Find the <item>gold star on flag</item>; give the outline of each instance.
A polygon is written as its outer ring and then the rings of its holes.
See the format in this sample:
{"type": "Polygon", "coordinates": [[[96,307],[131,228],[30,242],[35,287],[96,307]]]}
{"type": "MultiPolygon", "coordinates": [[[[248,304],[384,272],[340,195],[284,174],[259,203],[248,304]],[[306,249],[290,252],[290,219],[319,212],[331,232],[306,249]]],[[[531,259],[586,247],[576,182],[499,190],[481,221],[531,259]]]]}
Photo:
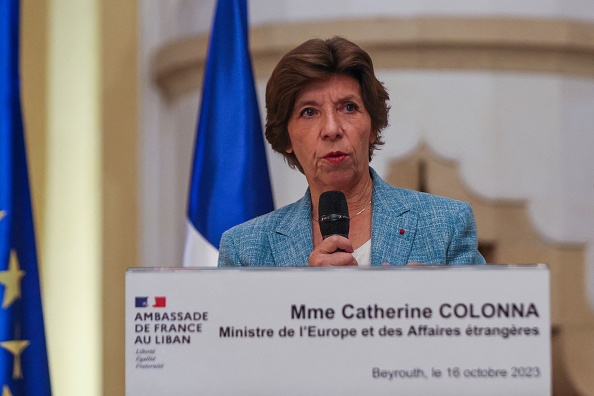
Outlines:
{"type": "Polygon", "coordinates": [[[25,275],[25,271],[20,270],[18,260],[15,252],[11,250],[11,252],[8,270],[0,271],[0,283],[5,286],[2,308],[7,308],[17,299],[21,297],[21,286],[20,281],[25,275]]]}
{"type": "Polygon", "coordinates": [[[5,213],[7,212],[3,210],[1,211],[0,212],[0,221],[5,217],[7,213],[5,213]]]}
{"type": "Polygon", "coordinates": [[[23,378],[21,363],[21,354],[25,348],[29,346],[30,342],[27,340],[15,340],[11,341],[1,342],[0,346],[5,349],[12,353],[14,357],[13,372],[12,378],[16,380],[23,378]]]}
{"type": "Polygon", "coordinates": [[[12,392],[11,392],[9,387],[6,385],[3,386],[2,395],[0,396],[13,396],[12,392]]]}

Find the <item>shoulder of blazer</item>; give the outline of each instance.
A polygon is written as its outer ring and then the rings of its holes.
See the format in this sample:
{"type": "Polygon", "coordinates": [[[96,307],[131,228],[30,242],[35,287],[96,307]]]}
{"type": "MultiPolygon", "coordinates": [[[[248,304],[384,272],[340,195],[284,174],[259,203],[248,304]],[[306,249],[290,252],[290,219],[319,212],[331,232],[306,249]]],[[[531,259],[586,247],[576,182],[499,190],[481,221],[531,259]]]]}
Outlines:
{"type": "Polygon", "coordinates": [[[277,232],[281,234],[288,234],[294,225],[296,220],[303,219],[307,217],[311,210],[309,191],[304,195],[300,200],[268,213],[255,218],[233,227],[224,233],[234,236],[234,238],[262,233],[277,232]]]}
{"type": "Polygon", "coordinates": [[[232,228],[222,235],[220,255],[224,255],[224,259],[250,266],[275,266],[302,265],[307,263],[307,257],[311,250],[312,241],[311,232],[311,210],[309,190],[299,201],[248,221],[232,228]]]}

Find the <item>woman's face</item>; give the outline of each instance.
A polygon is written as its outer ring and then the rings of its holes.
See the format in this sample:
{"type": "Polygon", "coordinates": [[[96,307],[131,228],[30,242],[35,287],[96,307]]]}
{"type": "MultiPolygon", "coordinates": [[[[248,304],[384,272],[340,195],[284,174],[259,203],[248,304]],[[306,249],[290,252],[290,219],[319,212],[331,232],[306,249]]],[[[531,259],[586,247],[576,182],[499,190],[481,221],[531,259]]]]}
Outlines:
{"type": "Polygon", "coordinates": [[[346,191],[355,187],[364,175],[369,175],[369,146],[374,137],[371,128],[371,119],[364,105],[359,84],[353,77],[342,75],[336,75],[326,80],[311,83],[302,90],[297,97],[288,125],[290,144],[286,151],[295,154],[301,165],[310,187],[323,191],[331,189],[346,191]]]}

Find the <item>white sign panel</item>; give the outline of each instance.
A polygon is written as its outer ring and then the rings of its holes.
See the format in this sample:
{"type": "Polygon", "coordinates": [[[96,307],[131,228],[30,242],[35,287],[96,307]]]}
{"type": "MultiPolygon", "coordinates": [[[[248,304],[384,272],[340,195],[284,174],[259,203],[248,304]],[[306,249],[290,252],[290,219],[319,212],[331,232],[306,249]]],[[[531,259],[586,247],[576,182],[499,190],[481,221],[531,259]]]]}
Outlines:
{"type": "Polygon", "coordinates": [[[546,395],[551,393],[549,285],[549,272],[545,265],[532,266],[390,267],[339,269],[137,269],[128,271],[126,280],[126,395],[432,395],[546,395]]]}

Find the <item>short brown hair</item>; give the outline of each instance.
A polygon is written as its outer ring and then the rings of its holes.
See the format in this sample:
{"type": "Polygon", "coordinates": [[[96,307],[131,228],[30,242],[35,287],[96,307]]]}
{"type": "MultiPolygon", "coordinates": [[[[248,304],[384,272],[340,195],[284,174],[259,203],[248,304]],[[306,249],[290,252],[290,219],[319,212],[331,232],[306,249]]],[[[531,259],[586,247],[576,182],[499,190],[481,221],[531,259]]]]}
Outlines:
{"type": "Polygon", "coordinates": [[[371,118],[372,132],[376,136],[369,148],[369,160],[371,160],[374,151],[384,144],[381,138],[381,132],[388,124],[389,96],[383,85],[375,76],[372,61],[368,53],[352,42],[340,37],[336,37],[326,40],[312,39],[305,42],[283,56],[273,71],[266,88],[266,103],[267,115],[265,135],[274,150],[282,154],[291,167],[304,171],[294,153],[288,153],[284,151],[291,145],[287,126],[293,111],[295,101],[301,90],[311,82],[325,80],[336,74],[345,75],[355,78],[359,82],[364,105],[371,118]]]}

